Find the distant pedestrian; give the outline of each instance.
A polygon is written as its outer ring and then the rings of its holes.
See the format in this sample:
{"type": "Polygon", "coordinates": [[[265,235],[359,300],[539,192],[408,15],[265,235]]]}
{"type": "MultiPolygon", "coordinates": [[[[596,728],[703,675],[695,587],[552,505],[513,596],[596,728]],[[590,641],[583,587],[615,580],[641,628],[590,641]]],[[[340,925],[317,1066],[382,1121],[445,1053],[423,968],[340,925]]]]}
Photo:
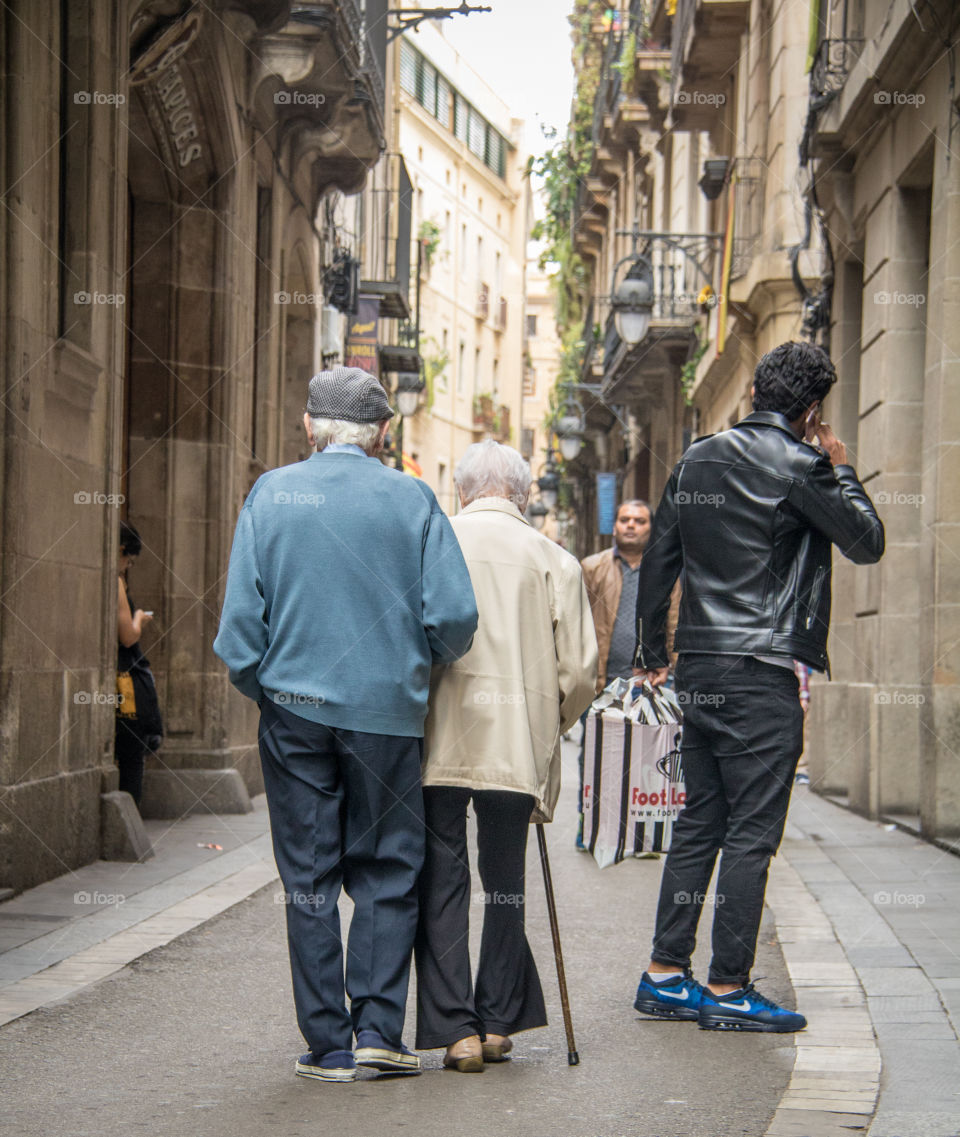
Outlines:
{"type": "Polygon", "coordinates": [[[126,574],[142,551],[142,542],[137,528],[121,520],[118,567],[117,630],[118,640],[117,676],[118,699],[115,728],[115,759],[119,772],[119,789],[130,794],[139,808],[141,802],[146,754],[158,750],[162,742],[163,728],[155,680],[140,645],[143,630],[153,621],[153,612],[139,608],[129,596],[126,574]]]}
{"type": "Polygon", "coordinates": [[[478,617],[469,575],[453,531],[428,486],[377,461],[393,411],[376,379],[357,369],[338,368],[312,377],[304,422],[313,456],[261,476],[246,499],[237,524],[216,651],[229,667],[231,682],[260,706],[259,743],[276,859],[284,889],[294,995],[300,1028],[310,1049],[296,1064],[296,1073],[321,1080],[353,1081],[357,1064],[392,1073],[419,1073],[421,1061],[401,1043],[424,843],[420,764],[431,664],[451,662],[469,649],[478,617]],[[344,973],[338,906],[341,885],[354,901],[344,973]]]}
{"type": "Polygon", "coordinates": [[[470,572],[481,620],[471,650],[457,661],[437,666],[432,678],[423,775],[427,841],[420,891],[421,912],[416,944],[419,1048],[447,1047],[444,1064],[464,1072],[482,1071],[484,1061],[502,1061],[512,1049],[511,1034],[547,1024],[541,984],[524,931],[526,839],[531,820],[551,820],[560,787],[560,736],[592,700],[596,670],[596,641],[587,597],[577,560],[527,524],[523,517],[531,481],[530,468],[515,449],[488,440],[468,447],[454,474],[463,510],[452,521],[470,572]],[[476,818],[483,929],[476,983],[472,983],[469,950],[470,882],[466,837],[466,813],[471,800],[476,818]]]}
{"type": "Polygon", "coordinates": [[[667,674],[665,619],[673,584],[682,571],[684,584],[675,644],[679,654],[677,685],[684,707],[682,760],[687,801],[676,822],[662,880],[651,961],[639,984],[635,1008],[656,1016],[698,1020],[701,1028],[784,1032],[802,1029],[807,1021],[759,994],[750,981],[770,859],[779,847],[804,735],[794,659],[824,671],[830,610],[832,543],[855,564],[875,564],[884,551],[884,529],[840,442],[821,418],[822,403],[836,379],[832,362],[819,346],[786,342],[765,355],[756,367],[752,393],[754,412],[731,429],[693,442],[676,466],[664,492],[642,566],[638,608],[642,665],[651,683],[663,683],[667,674]],[[706,989],[692,979],[690,965],[697,927],[716,858],[722,849],[713,920],[713,954],[706,989]]]}

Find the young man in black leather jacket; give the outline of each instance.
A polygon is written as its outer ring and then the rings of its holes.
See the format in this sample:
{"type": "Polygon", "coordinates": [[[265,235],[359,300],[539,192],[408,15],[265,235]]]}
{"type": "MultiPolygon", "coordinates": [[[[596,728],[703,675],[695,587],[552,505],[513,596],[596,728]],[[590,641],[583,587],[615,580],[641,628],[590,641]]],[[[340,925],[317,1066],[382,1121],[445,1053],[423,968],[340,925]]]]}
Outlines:
{"type": "Polygon", "coordinates": [[[829,623],[832,544],[856,564],[875,564],[884,551],[884,529],[839,440],[820,418],[822,402],[837,376],[824,350],[807,343],[786,343],[767,353],[757,365],[752,393],[754,412],[731,429],[693,442],[673,471],[663,495],[642,565],[638,602],[638,669],[655,686],[667,678],[665,620],[673,582],[681,576],[682,596],[675,641],[678,693],[684,709],[682,756],[687,798],[674,830],[662,880],[651,962],[640,983],[634,1007],[646,1014],[699,1021],[701,1028],[785,1032],[803,1029],[807,1020],[758,994],[750,981],[770,859],[780,845],[795,771],[803,746],[802,715],[793,660],[828,671],[826,644],[829,623]],[[691,978],[690,963],[698,921],[716,859],[722,849],[712,931],[712,959],[706,988],[691,978]]]}

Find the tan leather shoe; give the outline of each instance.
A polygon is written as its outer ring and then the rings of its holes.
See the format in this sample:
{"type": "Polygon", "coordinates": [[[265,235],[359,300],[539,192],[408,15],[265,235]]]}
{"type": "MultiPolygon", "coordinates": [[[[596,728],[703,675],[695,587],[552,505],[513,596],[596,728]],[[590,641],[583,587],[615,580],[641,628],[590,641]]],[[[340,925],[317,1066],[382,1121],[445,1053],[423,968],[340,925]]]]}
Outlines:
{"type": "Polygon", "coordinates": [[[448,1047],[443,1060],[444,1068],[454,1068],[462,1073],[482,1072],[484,1068],[484,1058],[482,1046],[479,1036],[475,1035],[460,1040],[448,1047]]]}
{"type": "Polygon", "coordinates": [[[493,1063],[506,1061],[514,1045],[510,1037],[487,1033],[485,1041],[482,1045],[482,1054],[484,1062],[493,1063]]]}

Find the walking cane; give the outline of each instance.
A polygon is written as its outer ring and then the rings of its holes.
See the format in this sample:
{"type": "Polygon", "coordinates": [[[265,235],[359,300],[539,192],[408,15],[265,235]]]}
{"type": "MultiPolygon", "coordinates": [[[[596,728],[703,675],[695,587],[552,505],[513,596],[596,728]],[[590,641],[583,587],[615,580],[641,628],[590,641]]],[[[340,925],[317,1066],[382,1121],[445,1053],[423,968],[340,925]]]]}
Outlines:
{"type": "Polygon", "coordinates": [[[543,823],[536,823],[537,836],[544,881],[547,905],[552,937],[561,1002],[568,1049],[568,1065],[573,1066],[578,1065],[580,1060],[576,1048],[566,982],[551,874],[543,823]]]}

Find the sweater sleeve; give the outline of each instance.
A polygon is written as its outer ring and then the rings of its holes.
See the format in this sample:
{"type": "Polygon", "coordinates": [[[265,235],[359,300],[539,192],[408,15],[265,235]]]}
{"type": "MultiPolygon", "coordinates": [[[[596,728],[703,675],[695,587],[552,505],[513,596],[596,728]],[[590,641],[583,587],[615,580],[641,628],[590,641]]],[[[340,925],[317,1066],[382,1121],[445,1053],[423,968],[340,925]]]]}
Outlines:
{"type": "Polygon", "coordinates": [[[219,630],[213,646],[214,651],[227,666],[231,683],[242,693],[258,703],[264,694],[256,674],[268,646],[267,609],[257,557],[255,535],[251,508],[245,504],[239,517],[230,558],[227,583],[219,630]]]}
{"type": "Polygon", "coordinates": [[[470,649],[478,623],[478,611],[470,576],[457,539],[449,520],[434,499],[423,546],[422,573],[422,619],[434,663],[441,664],[450,663],[463,656],[470,649]]]}

